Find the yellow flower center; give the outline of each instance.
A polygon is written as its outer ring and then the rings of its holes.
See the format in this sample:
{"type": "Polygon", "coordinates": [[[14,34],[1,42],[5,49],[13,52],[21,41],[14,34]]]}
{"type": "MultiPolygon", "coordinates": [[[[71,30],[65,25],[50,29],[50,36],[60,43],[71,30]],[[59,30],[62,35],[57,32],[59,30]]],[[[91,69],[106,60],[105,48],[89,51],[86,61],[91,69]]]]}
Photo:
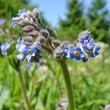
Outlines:
{"type": "Polygon", "coordinates": [[[79,55],[79,52],[78,51],[74,51],[74,55],[77,56],[79,55]]]}
{"type": "Polygon", "coordinates": [[[38,47],[38,44],[36,44],[35,47],[38,47]]]}
{"type": "Polygon", "coordinates": [[[85,39],[84,44],[88,44],[88,40],[86,40],[85,39]]]}
{"type": "Polygon", "coordinates": [[[65,53],[68,53],[68,51],[69,50],[65,49],[65,53]]]}
{"type": "Polygon", "coordinates": [[[20,44],[20,46],[23,46],[23,44],[20,44]]]}
{"type": "Polygon", "coordinates": [[[32,50],[30,48],[28,51],[28,54],[32,54],[32,50]]]}

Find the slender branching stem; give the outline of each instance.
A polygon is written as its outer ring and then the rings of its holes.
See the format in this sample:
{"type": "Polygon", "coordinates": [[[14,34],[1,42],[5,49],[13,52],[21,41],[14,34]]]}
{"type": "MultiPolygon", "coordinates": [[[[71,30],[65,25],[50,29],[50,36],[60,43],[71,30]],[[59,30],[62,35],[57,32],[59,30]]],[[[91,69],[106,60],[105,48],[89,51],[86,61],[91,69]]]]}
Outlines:
{"type": "Polygon", "coordinates": [[[74,101],[73,88],[71,82],[70,76],[69,73],[66,62],[64,61],[66,60],[60,59],[62,60],[58,60],[58,62],[60,65],[62,69],[65,82],[68,96],[69,108],[69,110],[75,110],[75,105],[74,101]]]}
{"type": "Polygon", "coordinates": [[[23,78],[21,73],[18,73],[19,80],[21,87],[21,88],[23,95],[27,108],[27,110],[31,110],[31,107],[28,99],[26,94],[26,90],[23,78]]]}

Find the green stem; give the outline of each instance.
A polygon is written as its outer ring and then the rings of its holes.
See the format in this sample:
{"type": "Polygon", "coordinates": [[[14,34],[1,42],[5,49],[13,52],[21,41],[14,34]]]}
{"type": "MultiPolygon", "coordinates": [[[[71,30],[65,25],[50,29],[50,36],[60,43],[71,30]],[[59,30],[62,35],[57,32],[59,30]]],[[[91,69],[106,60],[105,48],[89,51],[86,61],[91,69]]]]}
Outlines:
{"type": "Polygon", "coordinates": [[[75,105],[74,100],[73,89],[70,78],[68,69],[65,61],[62,59],[63,60],[59,60],[58,62],[60,65],[62,69],[65,82],[68,96],[69,108],[69,110],[75,110],[75,105]]]}
{"type": "Polygon", "coordinates": [[[24,83],[23,78],[21,73],[18,73],[19,80],[21,87],[21,88],[23,95],[27,108],[27,110],[31,110],[30,104],[26,94],[25,84],[24,83]]]}

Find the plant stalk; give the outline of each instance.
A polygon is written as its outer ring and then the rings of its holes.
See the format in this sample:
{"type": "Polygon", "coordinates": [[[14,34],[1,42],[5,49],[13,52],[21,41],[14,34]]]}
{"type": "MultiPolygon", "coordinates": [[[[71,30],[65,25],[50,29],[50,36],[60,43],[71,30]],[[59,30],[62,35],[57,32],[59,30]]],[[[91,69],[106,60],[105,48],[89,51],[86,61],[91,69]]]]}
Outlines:
{"type": "Polygon", "coordinates": [[[19,80],[21,87],[21,88],[23,95],[27,108],[27,110],[31,110],[31,107],[28,99],[26,94],[26,90],[25,86],[22,75],[21,73],[18,73],[19,80]]]}
{"type": "Polygon", "coordinates": [[[62,69],[65,82],[68,96],[69,108],[69,110],[75,110],[75,105],[74,101],[73,88],[71,82],[70,76],[69,73],[66,62],[62,59],[57,62],[60,64],[60,65],[62,69]]]}

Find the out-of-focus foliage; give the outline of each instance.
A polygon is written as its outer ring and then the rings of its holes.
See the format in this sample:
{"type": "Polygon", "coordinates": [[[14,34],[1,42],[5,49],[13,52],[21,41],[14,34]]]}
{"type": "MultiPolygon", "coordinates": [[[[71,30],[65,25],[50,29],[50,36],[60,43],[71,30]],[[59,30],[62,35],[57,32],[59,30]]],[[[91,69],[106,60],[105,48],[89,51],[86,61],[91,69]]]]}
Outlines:
{"type": "Polygon", "coordinates": [[[61,36],[61,40],[63,36],[64,39],[69,39],[71,42],[71,40],[76,38],[78,33],[83,30],[86,29],[87,31],[87,29],[91,31],[92,33],[92,37],[98,41],[107,42],[105,43],[110,43],[110,21],[109,17],[110,19],[110,14],[106,6],[107,6],[106,4],[106,0],[94,0],[92,1],[90,6],[87,11],[87,7],[83,6],[84,5],[77,0],[69,0],[69,3],[68,1],[67,7],[68,11],[66,15],[66,19],[64,20],[60,20],[60,30],[58,32],[60,38],[61,36]],[[86,13],[84,13],[84,9],[86,9],[86,13]],[[85,8],[82,8],[83,7],[85,8]]]}
{"type": "MultiPolygon", "coordinates": [[[[85,24],[83,16],[83,9],[81,5],[78,1],[79,0],[69,0],[68,4],[67,5],[68,12],[66,14],[66,20],[60,20],[59,24],[60,23],[61,30],[60,31],[62,32],[59,32],[59,36],[63,36],[64,39],[65,37],[64,36],[72,37],[73,38],[71,39],[76,39],[79,32],[85,29],[85,24]]],[[[69,39],[69,40],[72,38],[67,38],[65,39],[69,39]]]]}
{"type": "Polygon", "coordinates": [[[91,4],[91,6],[88,11],[87,14],[86,22],[87,24],[87,28],[91,30],[92,32],[92,33],[93,36],[91,36],[99,41],[101,41],[105,42],[110,43],[110,35],[109,31],[110,25],[109,13],[106,7],[106,0],[93,0],[91,4]]]}

